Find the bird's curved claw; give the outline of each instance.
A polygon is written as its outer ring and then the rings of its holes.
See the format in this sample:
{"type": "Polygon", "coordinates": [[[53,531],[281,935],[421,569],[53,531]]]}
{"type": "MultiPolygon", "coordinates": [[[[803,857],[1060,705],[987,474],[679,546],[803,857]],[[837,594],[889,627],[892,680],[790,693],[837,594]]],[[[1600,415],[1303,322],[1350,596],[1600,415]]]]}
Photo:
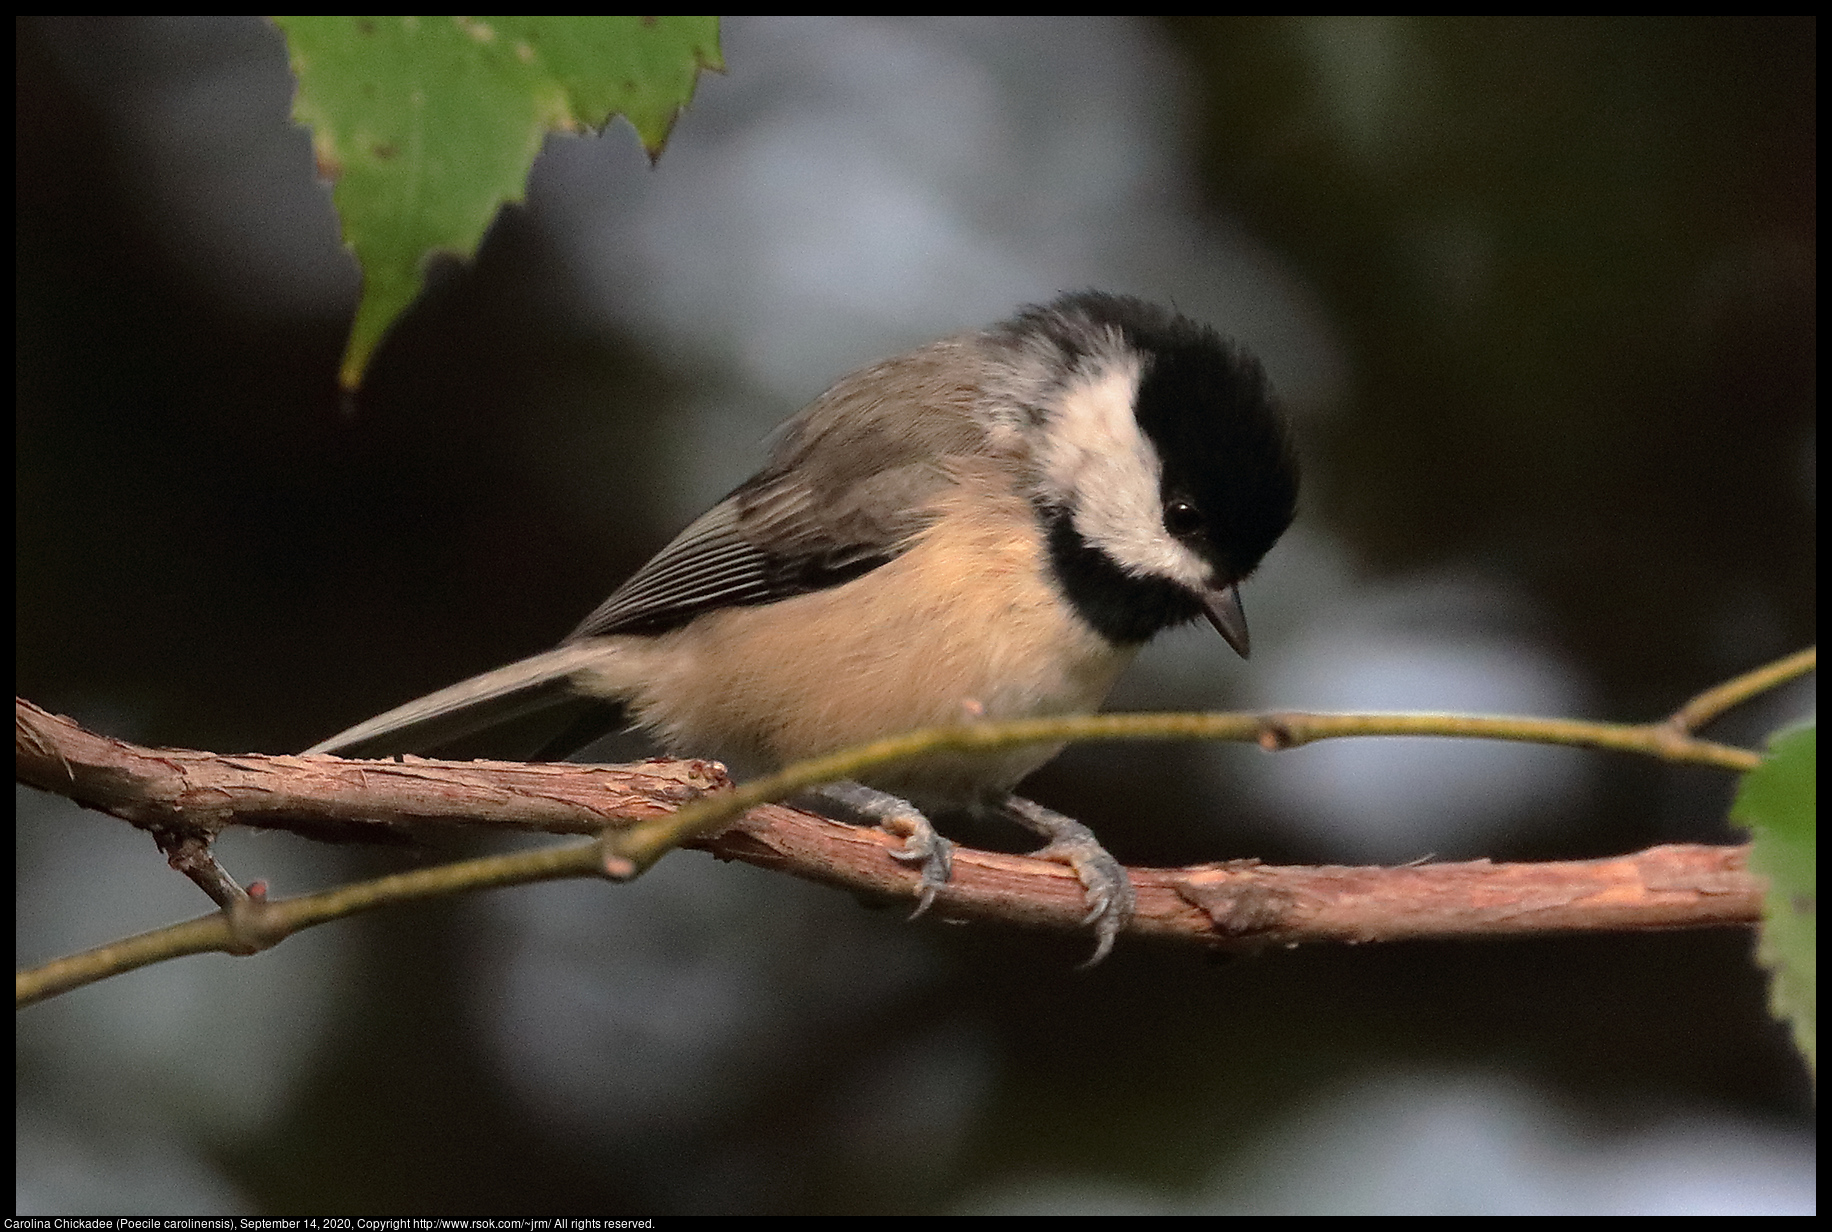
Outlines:
{"type": "Polygon", "coordinates": [[[1119,934],[1137,913],[1137,895],[1124,866],[1106,850],[1085,825],[1016,795],[1005,802],[1005,811],[1022,825],[1050,839],[1047,845],[1031,855],[1070,866],[1082,883],[1088,908],[1080,924],[1093,928],[1097,944],[1091,957],[1079,966],[1081,970],[1093,967],[1108,957],[1119,934]]]}

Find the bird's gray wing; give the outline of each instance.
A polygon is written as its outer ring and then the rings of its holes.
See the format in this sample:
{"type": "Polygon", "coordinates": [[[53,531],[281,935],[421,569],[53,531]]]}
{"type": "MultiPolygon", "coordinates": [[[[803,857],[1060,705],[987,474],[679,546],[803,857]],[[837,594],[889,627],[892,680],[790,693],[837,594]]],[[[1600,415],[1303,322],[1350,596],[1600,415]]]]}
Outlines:
{"type": "Polygon", "coordinates": [[[577,628],[568,640],[622,633],[654,634],[674,628],[711,609],[768,603],[848,582],[899,556],[935,517],[934,502],[955,480],[951,459],[988,453],[988,432],[971,411],[974,373],[948,361],[961,342],[946,341],[852,375],[783,426],[764,468],[690,525],[643,566],[577,628]]]}
{"type": "Polygon", "coordinates": [[[759,475],[692,523],[644,565],[572,633],[568,640],[622,633],[653,634],[680,626],[705,611],[726,607],[763,604],[845,583],[897,557],[934,517],[925,508],[948,480],[933,463],[917,463],[864,477],[828,499],[800,476],[759,475]]]}

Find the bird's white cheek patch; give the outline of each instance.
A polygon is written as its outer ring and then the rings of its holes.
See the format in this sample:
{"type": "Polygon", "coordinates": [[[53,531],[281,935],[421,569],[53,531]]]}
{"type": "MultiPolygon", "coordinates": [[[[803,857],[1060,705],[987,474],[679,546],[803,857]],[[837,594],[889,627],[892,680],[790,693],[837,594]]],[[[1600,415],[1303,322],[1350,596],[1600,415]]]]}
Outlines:
{"type": "Polygon", "coordinates": [[[1088,373],[1064,390],[1043,463],[1056,497],[1069,505],[1076,531],[1126,571],[1201,586],[1208,581],[1208,565],[1163,530],[1160,500],[1161,464],[1155,449],[1138,425],[1133,406],[1142,371],[1137,358],[1113,359],[1088,373]]]}

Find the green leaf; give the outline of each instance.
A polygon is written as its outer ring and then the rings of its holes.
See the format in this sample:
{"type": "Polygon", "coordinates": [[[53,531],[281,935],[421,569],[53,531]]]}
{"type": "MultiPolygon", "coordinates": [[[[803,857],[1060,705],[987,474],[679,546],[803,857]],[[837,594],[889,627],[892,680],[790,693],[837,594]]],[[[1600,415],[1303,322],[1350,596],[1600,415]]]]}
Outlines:
{"type": "Polygon", "coordinates": [[[427,255],[441,250],[469,260],[501,204],[522,198],[529,169],[548,131],[603,127],[615,113],[627,116],[653,159],[704,69],[722,70],[716,17],[337,17],[275,17],[286,36],[298,87],[292,116],[311,129],[319,173],[335,181],[333,196],[347,243],[364,273],[364,289],[340,373],[344,388],[355,389],[384,333],[420,292],[427,255]]]}
{"type": "Polygon", "coordinates": [[[1784,731],[1771,741],[1769,754],[1758,768],[1745,775],[1731,812],[1731,818],[1752,830],[1753,839],[1749,868],[1769,881],[1756,957],[1771,974],[1771,1008],[1776,1016],[1792,1024],[1795,1042],[1811,1069],[1816,1072],[1816,723],[1784,731]]]}

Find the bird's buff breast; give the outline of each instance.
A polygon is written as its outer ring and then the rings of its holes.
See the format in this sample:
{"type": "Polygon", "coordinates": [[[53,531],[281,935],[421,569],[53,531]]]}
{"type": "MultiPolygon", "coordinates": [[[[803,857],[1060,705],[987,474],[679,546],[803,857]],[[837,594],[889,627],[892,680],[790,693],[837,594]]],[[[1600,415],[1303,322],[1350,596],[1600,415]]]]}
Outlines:
{"type": "MultiPolygon", "coordinates": [[[[844,586],[757,607],[711,612],[683,628],[631,646],[635,718],[674,752],[723,759],[742,777],[918,728],[1091,711],[1104,699],[1136,648],[1113,646],[1077,617],[1054,589],[1040,531],[1025,506],[1023,516],[945,515],[906,553],[844,586]]],[[[1000,797],[1062,747],[1052,744],[981,755],[944,754],[860,776],[867,783],[923,803],[946,805],[1000,797]]]]}

